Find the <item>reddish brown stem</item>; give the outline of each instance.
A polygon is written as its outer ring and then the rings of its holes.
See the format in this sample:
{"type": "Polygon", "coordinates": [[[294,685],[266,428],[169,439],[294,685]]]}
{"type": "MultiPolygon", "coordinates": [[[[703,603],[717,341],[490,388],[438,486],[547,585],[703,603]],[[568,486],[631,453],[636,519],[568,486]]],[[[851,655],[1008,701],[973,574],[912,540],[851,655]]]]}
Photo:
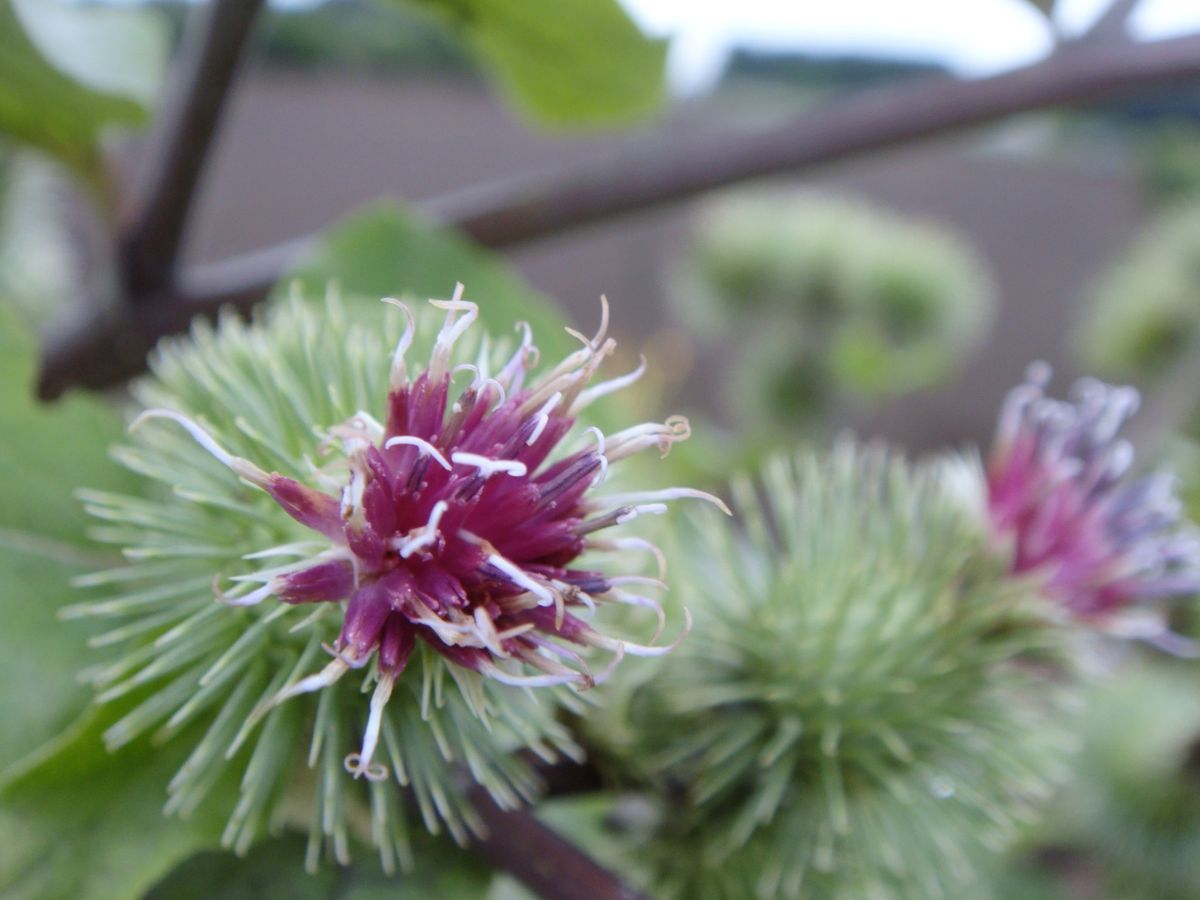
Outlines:
{"type": "Polygon", "coordinates": [[[472,803],[487,829],[488,837],[476,841],[472,846],[476,853],[494,868],[508,872],[539,896],[551,900],[648,900],[645,895],[624,882],[526,811],[506,811],[497,806],[484,789],[476,787],[471,793],[472,803]]]}
{"type": "Polygon", "coordinates": [[[136,306],[171,298],[162,292],[171,285],[185,229],[196,192],[242,52],[263,0],[213,0],[194,11],[185,35],[184,42],[149,137],[144,159],[121,217],[123,225],[118,247],[127,300],[136,306]]]}
{"type": "MultiPolygon", "coordinates": [[[[854,97],[840,98],[777,127],[753,133],[717,134],[681,146],[673,141],[655,141],[631,148],[612,158],[550,175],[543,173],[496,182],[422,204],[422,209],[436,220],[459,229],[486,247],[504,248],[622,215],[647,209],[741,181],[843,161],[862,154],[994,121],[1012,114],[1067,104],[1078,104],[1145,87],[1200,77],[1200,34],[1150,43],[1097,47],[1069,47],[1040,64],[988,78],[966,81],[942,76],[865,91],[854,97]]],[[[264,293],[312,239],[298,239],[186,273],[190,292],[202,302],[233,300],[264,293]]]]}

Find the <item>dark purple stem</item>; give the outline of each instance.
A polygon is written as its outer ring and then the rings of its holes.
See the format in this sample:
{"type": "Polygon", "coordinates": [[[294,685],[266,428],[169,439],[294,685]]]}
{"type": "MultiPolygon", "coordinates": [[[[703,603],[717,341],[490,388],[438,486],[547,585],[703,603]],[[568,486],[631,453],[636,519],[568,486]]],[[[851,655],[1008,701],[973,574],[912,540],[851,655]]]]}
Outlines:
{"type": "MultiPolygon", "coordinates": [[[[553,174],[539,173],[484,185],[423,204],[422,209],[434,219],[462,231],[486,247],[504,248],[696,195],[704,191],[763,176],[804,169],[990,122],[1016,113],[1073,103],[1082,103],[1146,87],[1200,76],[1200,34],[1149,43],[1099,47],[1070,47],[1039,64],[985,79],[962,80],[941,76],[866,91],[803,114],[782,125],[755,133],[715,134],[682,146],[674,141],[653,140],[605,160],[553,174]]],[[[197,303],[248,303],[268,289],[312,240],[302,238],[185,273],[185,283],[197,303]]]]}
{"type": "Polygon", "coordinates": [[[648,900],[644,894],[624,882],[526,811],[506,811],[497,806],[484,789],[475,787],[470,794],[472,804],[487,828],[488,836],[473,842],[472,849],[492,867],[510,873],[537,895],[548,900],[648,900]]]}
{"type": "Polygon", "coordinates": [[[242,52],[263,0],[212,0],[192,13],[180,53],[149,137],[145,155],[126,205],[121,212],[122,232],[119,239],[120,260],[127,300],[138,306],[171,299],[164,291],[172,284],[183,236],[196,192],[242,52]]]}

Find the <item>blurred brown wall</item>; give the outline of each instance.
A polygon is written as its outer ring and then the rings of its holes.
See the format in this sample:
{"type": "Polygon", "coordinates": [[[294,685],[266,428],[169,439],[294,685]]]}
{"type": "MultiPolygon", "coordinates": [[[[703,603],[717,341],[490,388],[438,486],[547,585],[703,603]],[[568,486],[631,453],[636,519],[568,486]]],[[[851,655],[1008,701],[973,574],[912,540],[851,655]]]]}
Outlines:
{"type": "MultiPolygon", "coordinates": [[[[466,84],[382,80],[362,77],[250,71],[237,90],[206,184],[189,247],[190,260],[209,261],[322,228],[359,205],[385,196],[420,200],[501,175],[527,172],[601,153],[631,136],[550,136],[535,131],[494,100],[466,84]]],[[[1130,173],[1084,166],[1069,160],[1047,162],[988,149],[996,142],[977,135],[880,154],[820,171],[804,184],[850,192],[905,212],[931,217],[963,231],[994,269],[1000,302],[990,340],[971,359],[961,378],[948,388],[907,399],[865,426],[916,448],[988,436],[997,402],[1031,359],[1064,360],[1064,341],[1083,289],[1135,230],[1142,216],[1138,189],[1130,173]]],[[[591,322],[600,292],[615,301],[618,333],[644,337],[669,321],[663,298],[663,267],[687,236],[688,205],[683,204],[535,243],[511,253],[512,261],[536,287],[564,301],[581,321],[591,322]]],[[[681,141],[712,123],[703,106],[692,106],[660,126],[681,141]]]]}

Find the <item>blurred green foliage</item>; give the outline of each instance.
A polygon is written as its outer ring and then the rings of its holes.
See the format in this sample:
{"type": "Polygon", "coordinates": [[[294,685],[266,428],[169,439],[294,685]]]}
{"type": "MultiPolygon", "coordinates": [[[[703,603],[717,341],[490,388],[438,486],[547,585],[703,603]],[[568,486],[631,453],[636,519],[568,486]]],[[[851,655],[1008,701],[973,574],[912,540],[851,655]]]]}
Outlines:
{"type": "Polygon", "coordinates": [[[24,321],[32,326],[43,327],[60,313],[63,302],[70,299],[78,273],[68,243],[68,226],[62,221],[63,187],[52,164],[32,153],[22,153],[0,143],[0,296],[19,310],[24,321]]]}
{"type": "Polygon", "coordinates": [[[683,312],[701,331],[732,344],[737,370],[732,382],[731,407],[743,411],[744,420],[772,422],[786,430],[809,427],[834,405],[846,400],[876,400],[929,386],[950,374],[982,331],[990,315],[991,287],[984,265],[960,237],[931,224],[913,221],[861,203],[813,195],[745,193],[720,198],[701,209],[694,240],[674,274],[674,293],[683,312]]]}
{"type": "Polygon", "coordinates": [[[427,298],[449,297],[456,282],[463,282],[468,297],[478,297],[480,321],[498,337],[516,336],[513,326],[516,321],[527,321],[537,336],[538,345],[549,359],[564,356],[578,345],[562,328],[566,323],[556,303],[524,282],[502,258],[478,247],[453,231],[434,227],[401,203],[385,201],[365,206],[327,230],[318,244],[279,282],[278,295],[286,294],[295,282],[307,296],[321,296],[329,284],[334,284],[352,301],[368,303],[371,316],[382,318],[384,305],[378,301],[384,296],[407,296],[421,302],[427,298]]]}
{"type": "MultiPolygon", "coordinates": [[[[187,746],[161,747],[147,738],[110,755],[104,751],[100,735],[121,713],[114,708],[91,711],[73,727],[6,774],[0,785],[0,894],[8,900],[44,900],[61,897],[76,900],[127,900],[141,896],[145,890],[178,863],[200,849],[217,846],[223,821],[219,803],[209,804],[187,819],[164,820],[161,789],[185,760],[187,746]]],[[[212,792],[233,802],[237,795],[236,780],[227,777],[212,792]]]]}
{"type": "Polygon", "coordinates": [[[132,477],[107,459],[107,446],[124,432],[118,414],[94,397],[72,397],[49,409],[35,403],[31,388],[35,362],[35,342],[11,307],[0,295],[0,432],[5,436],[0,443],[0,573],[0,685],[0,773],[70,723],[85,705],[89,694],[76,678],[85,632],[56,620],[56,611],[73,592],[68,583],[69,576],[112,561],[89,545],[84,521],[73,491],[81,484],[116,491],[133,485],[132,477]]]}
{"type": "MultiPolygon", "coordinates": [[[[108,188],[99,142],[106,127],[112,125],[137,125],[147,118],[144,105],[124,92],[115,91],[112,79],[87,75],[110,68],[111,58],[102,53],[83,51],[92,46],[70,19],[56,18],[53,5],[12,0],[0,0],[0,140],[11,140],[45,152],[71,168],[103,196],[108,188]],[[72,72],[64,71],[58,61],[70,58],[72,72]],[[102,86],[90,87],[89,80],[102,86]]],[[[115,32],[128,35],[119,23],[115,32]]],[[[136,59],[142,56],[140,52],[128,54],[136,59]]],[[[95,46],[105,46],[102,39],[95,46]]]]}
{"type": "Polygon", "coordinates": [[[244,859],[220,852],[202,852],[179,866],[145,895],[145,900],[208,900],[215,897],[225,900],[432,900],[439,897],[454,900],[485,896],[492,876],[485,864],[447,839],[417,834],[413,869],[400,878],[384,876],[374,865],[358,865],[342,868],[327,867],[314,874],[303,870],[304,840],[299,834],[287,833],[260,842],[244,859]]]}
{"type": "Polygon", "coordinates": [[[1189,123],[1172,122],[1154,129],[1140,141],[1140,160],[1144,184],[1152,200],[1161,205],[1168,205],[1195,198],[1200,192],[1200,127],[1189,123]]]}
{"type": "Polygon", "coordinates": [[[649,39],[637,27],[616,0],[574,0],[570,4],[549,0],[385,0],[410,4],[429,10],[461,36],[495,76],[504,90],[517,104],[543,122],[554,125],[600,124],[640,117],[656,110],[662,101],[666,42],[649,39]]]}
{"type": "Polygon", "coordinates": [[[1094,886],[1086,896],[1111,900],[1193,900],[1200,885],[1200,671],[1195,664],[1140,660],[1126,667],[1093,691],[1081,729],[1083,748],[1074,765],[1075,777],[1051,807],[1052,815],[1037,832],[1040,844],[1074,860],[1074,869],[1088,871],[1094,886]]]}
{"type": "MultiPolygon", "coordinates": [[[[267,9],[256,45],[266,62],[304,68],[366,69],[390,73],[432,72],[442,75],[494,77],[505,96],[540,123],[558,127],[603,125],[641,118],[657,110],[664,99],[665,42],[646,37],[616,0],[578,0],[566,5],[547,0],[331,0],[306,9],[267,9]]],[[[188,5],[174,0],[156,0],[179,35],[188,5]]]]}
{"type": "Polygon", "coordinates": [[[119,415],[96,397],[73,397],[50,408],[38,406],[30,395],[36,347],[12,307],[0,301],[0,430],[5,436],[0,451],[0,583],[0,684],[0,847],[0,894],[7,898],[132,898],[201,841],[215,842],[217,832],[195,820],[186,826],[164,827],[158,790],[180,759],[143,748],[110,757],[99,742],[97,722],[91,717],[55,738],[87,705],[90,693],[76,678],[86,656],[85,641],[91,629],[57,620],[56,612],[76,596],[67,579],[115,561],[88,544],[85,520],[73,495],[77,485],[121,491],[133,485],[132,476],[108,460],[107,447],[123,433],[119,415]]]}
{"type": "Polygon", "coordinates": [[[1196,351],[1200,335],[1200,201],[1183,202],[1163,214],[1100,276],[1075,338],[1079,355],[1088,367],[1112,377],[1143,383],[1153,382],[1174,370],[1185,358],[1196,351]]]}
{"type": "MultiPolygon", "coordinates": [[[[308,9],[266,9],[257,41],[258,50],[268,64],[345,72],[364,69],[392,74],[421,72],[442,75],[478,76],[480,68],[466,46],[437,21],[422,11],[397,3],[378,3],[367,0],[336,0],[308,9]]],[[[184,12],[178,3],[171,7],[178,17],[184,12]]]]}

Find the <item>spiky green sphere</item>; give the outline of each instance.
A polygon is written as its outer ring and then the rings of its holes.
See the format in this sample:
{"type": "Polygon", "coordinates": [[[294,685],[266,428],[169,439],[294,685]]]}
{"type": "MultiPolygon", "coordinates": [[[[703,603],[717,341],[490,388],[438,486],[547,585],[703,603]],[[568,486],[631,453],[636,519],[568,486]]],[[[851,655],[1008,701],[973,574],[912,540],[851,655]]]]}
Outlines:
{"type": "Polygon", "coordinates": [[[736,488],[742,531],[707,528],[674,543],[668,555],[674,593],[691,606],[697,625],[686,645],[631,693],[629,731],[615,736],[616,751],[642,762],[668,797],[657,852],[663,893],[687,898],[802,897],[961,897],[975,875],[977,855],[1000,851],[1019,823],[1033,816],[1061,769],[1060,749],[1066,742],[1056,718],[1064,690],[1061,629],[1048,623],[1024,585],[1005,576],[986,539],[978,463],[954,457],[914,467],[879,450],[842,446],[830,454],[774,458],[758,481],[742,480],[736,488]]]}
{"type": "Polygon", "coordinates": [[[671,648],[619,640],[600,631],[609,601],[657,609],[656,600],[627,594],[619,585],[659,581],[635,573],[655,561],[645,540],[609,536],[614,527],[696,491],[679,489],[594,496],[612,465],[644,449],[666,450],[689,433],[681,417],[612,432],[574,428],[577,414],[593,400],[632,381],[640,372],[587,386],[615,345],[602,328],[565,359],[540,368],[528,325],[521,340],[496,348],[471,328],[479,307],[461,298],[461,284],[453,299],[401,310],[290,302],[250,326],[231,316],[159,349],[151,377],[133,390],[143,408],[127,444],[113,450],[118,461],[146,478],[143,497],[82,492],[89,512],[104,522],[94,537],[122,549],[128,564],[79,580],[102,593],[66,612],[105,620],[109,628],[93,639],[104,659],[85,672],[102,702],[127,708],[104,736],[111,749],[149,733],[160,742],[201,734],[167,791],[167,811],[188,814],[231,766],[241,774],[241,796],[229,819],[224,843],[243,851],[270,825],[308,825],[310,866],[324,853],[344,862],[352,834],[378,846],[386,869],[407,853],[406,786],[430,830],[446,826],[457,839],[480,827],[463,789],[473,778],[504,807],[534,796],[536,779],[512,751],[526,747],[547,761],[582,753],[555,715],[581,706],[575,693],[603,680],[625,654],[660,655],[671,648]],[[611,576],[593,567],[614,553],[634,570],[611,576]]]}

